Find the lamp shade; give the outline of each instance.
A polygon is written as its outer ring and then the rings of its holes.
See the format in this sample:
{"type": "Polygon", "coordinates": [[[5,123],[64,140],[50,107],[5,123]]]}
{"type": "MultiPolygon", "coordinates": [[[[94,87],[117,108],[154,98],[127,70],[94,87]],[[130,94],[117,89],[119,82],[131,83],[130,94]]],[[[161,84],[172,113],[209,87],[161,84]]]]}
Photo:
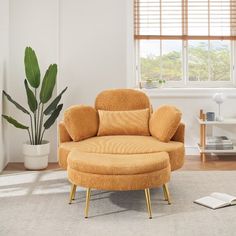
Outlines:
{"type": "Polygon", "coordinates": [[[222,93],[215,93],[213,96],[213,100],[218,104],[222,104],[225,100],[226,98],[224,94],[222,93]]]}

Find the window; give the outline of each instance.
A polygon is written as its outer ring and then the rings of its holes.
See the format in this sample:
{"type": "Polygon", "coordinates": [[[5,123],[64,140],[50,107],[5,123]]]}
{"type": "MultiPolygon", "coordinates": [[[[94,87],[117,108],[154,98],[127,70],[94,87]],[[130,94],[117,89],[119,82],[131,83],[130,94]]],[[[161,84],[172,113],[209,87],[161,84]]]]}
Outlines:
{"type": "Polygon", "coordinates": [[[137,51],[138,76],[141,81],[153,80],[151,81],[165,80],[171,86],[202,86],[211,87],[222,86],[232,86],[234,82],[234,46],[236,38],[236,0],[139,0],[135,0],[134,7],[134,28],[137,51]]]}

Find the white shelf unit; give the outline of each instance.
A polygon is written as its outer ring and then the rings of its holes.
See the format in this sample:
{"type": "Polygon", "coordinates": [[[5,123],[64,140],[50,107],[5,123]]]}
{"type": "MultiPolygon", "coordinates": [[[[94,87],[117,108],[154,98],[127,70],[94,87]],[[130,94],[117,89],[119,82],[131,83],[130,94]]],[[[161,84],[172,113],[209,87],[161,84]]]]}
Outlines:
{"type": "Polygon", "coordinates": [[[200,126],[200,143],[198,144],[198,148],[200,153],[201,159],[204,163],[206,159],[205,153],[206,154],[216,153],[221,154],[231,154],[236,153],[236,145],[232,148],[234,149],[223,150],[213,149],[211,150],[203,148],[205,147],[206,137],[206,130],[207,126],[212,125],[236,125],[236,118],[226,118],[222,121],[206,121],[205,118],[205,114],[202,114],[202,118],[196,117],[197,120],[200,126]]]}
{"type": "Polygon", "coordinates": [[[227,118],[222,121],[204,121],[198,117],[196,117],[197,120],[199,124],[212,125],[236,125],[236,118],[227,118]]]}
{"type": "Polygon", "coordinates": [[[222,153],[220,154],[228,153],[228,154],[232,153],[236,153],[236,146],[233,146],[233,149],[223,150],[214,149],[210,150],[211,149],[206,149],[200,146],[200,144],[198,144],[198,148],[200,153],[210,153],[208,154],[213,153],[220,153],[218,154],[222,153]]]}

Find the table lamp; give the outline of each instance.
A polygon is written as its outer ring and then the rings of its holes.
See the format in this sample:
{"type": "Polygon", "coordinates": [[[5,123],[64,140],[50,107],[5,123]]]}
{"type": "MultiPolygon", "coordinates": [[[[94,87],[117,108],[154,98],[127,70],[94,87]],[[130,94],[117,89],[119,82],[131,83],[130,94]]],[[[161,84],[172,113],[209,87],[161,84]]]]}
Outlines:
{"type": "Polygon", "coordinates": [[[223,121],[223,117],[221,115],[221,105],[225,100],[226,98],[224,94],[222,93],[216,93],[213,95],[213,99],[218,105],[218,115],[216,116],[216,120],[219,121],[223,121]]]}

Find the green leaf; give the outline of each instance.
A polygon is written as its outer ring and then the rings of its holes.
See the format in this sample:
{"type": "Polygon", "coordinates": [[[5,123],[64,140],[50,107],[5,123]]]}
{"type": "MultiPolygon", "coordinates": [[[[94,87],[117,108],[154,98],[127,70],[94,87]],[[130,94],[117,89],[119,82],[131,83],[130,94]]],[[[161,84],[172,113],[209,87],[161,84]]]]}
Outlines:
{"type": "Polygon", "coordinates": [[[11,124],[17,128],[22,129],[28,129],[30,128],[20,123],[13,118],[5,115],[3,115],[1,116],[11,124]]]}
{"type": "Polygon", "coordinates": [[[40,84],[40,71],[38,63],[37,57],[34,51],[31,47],[26,47],[25,52],[24,62],[25,66],[25,71],[26,77],[30,85],[34,88],[38,88],[40,84]]]}
{"type": "Polygon", "coordinates": [[[59,104],[61,105],[58,105],[56,109],[55,109],[51,115],[46,121],[44,124],[44,127],[45,129],[49,129],[53,124],[59,115],[61,110],[62,110],[63,104],[59,104]]]}
{"type": "Polygon", "coordinates": [[[61,98],[63,94],[67,89],[67,86],[52,102],[45,110],[44,113],[45,115],[49,115],[52,114],[52,113],[56,108],[61,99],[61,98]]]}
{"type": "Polygon", "coordinates": [[[28,104],[30,109],[33,113],[37,110],[38,104],[36,98],[34,94],[30,89],[28,85],[28,83],[26,79],[25,80],[24,82],[27,95],[28,104]]]}
{"type": "Polygon", "coordinates": [[[27,110],[22,106],[11,98],[10,94],[9,96],[4,90],[3,93],[5,97],[6,95],[6,98],[18,108],[18,109],[27,114],[30,115],[30,112],[27,110]]]}
{"type": "Polygon", "coordinates": [[[55,64],[51,65],[50,65],[46,72],[45,76],[44,77],[40,93],[40,101],[43,103],[45,103],[49,101],[52,95],[54,87],[56,82],[57,70],[57,65],[55,64]]]}

